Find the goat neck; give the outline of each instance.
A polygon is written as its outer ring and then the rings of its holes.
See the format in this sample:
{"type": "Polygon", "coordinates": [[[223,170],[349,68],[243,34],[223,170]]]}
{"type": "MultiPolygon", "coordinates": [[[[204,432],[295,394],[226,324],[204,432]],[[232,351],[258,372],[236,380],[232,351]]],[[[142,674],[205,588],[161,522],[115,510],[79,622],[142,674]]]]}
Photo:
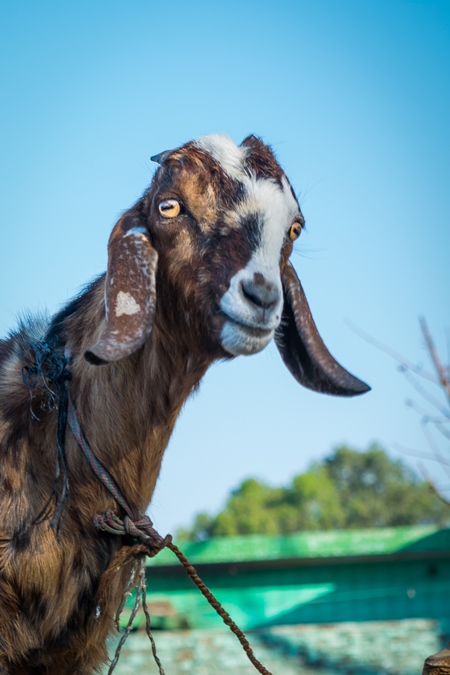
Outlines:
{"type": "Polygon", "coordinates": [[[128,357],[99,368],[88,363],[82,355],[96,337],[96,330],[88,327],[101,325],[98,315],[103,311],[99,298],[103,298],[104,283],[102,278],[86,295],[81,309],[65,319],[63,331],[68,337],[67,346],[72,356],[71,367],[72,377],[70,385],[71,397],[83,429],[88,430],[87,441],[98,458],[113,475],[131,504],[142,510],[146,508],[152,496],[160,468],[162,457],[181,409],[188,396],[198,385],[214,357],[194,348],[196,341],[188,324],[180,316],[175,325],[163,311],[158,312],[150,337],[142,347],[128,357]]]}

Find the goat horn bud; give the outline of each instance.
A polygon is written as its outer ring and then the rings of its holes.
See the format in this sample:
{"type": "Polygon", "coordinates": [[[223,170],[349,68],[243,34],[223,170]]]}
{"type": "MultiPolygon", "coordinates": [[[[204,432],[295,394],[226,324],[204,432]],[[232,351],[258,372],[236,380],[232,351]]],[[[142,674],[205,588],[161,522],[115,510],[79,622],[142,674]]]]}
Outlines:
{"type": "Polygon", "coordinates": [[[161,165],[167,158],[170,154],[171,154],[172,150],[168,150],[160,153],[156,155],[150,156],[150,160],[157,163],[161,165]]]}

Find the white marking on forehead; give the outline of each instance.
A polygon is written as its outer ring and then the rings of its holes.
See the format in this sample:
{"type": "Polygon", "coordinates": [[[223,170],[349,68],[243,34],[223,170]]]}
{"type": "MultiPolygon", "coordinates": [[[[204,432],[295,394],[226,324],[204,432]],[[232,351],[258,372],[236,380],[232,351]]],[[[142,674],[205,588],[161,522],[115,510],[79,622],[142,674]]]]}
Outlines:
{"type": "Polygon", "coordinates": [[[253,254],[247,268],[271,276],[278,276],[279,258],[284,239],[293,221],[299,214],[298,205],[292,194],[287,180],[283,175],[282,180],[282,186],[269,179],[259,179],[251,178],[246,181],[247,197],[238,205],[238,213],[243,217],[258,213],[260,218],[261,232],[260,244],[253,254]]]}
{"type": "Polygon", "coordinates": [[[227,174],[242,184],[246,195],[227,220],[231,226],[247,216],[254,215],[259,216],[261,228],[261,239],[258,247],[253,254],[247,268],[274,277],[279,266],[280,251],[285,237],[292,223],[299,214],[299,208],[286,177],[282,175],[281,184],[270,178],[259,178],[252,172],[245,168],[244,163],[249,151],[249,148],[237,146],[227,135],[213,134],[198,139],[194,142],[195,146],[209,153],[220,165],[227,174]]]}
{"type": "Polygon", "coordinates": [[[231,177],[237,180],[242,181],[246,176],[243,165],[249,149],[237,145],[227,135],[217,134],[212,134],[197,139],[194,143],[195,146],[209,153],[220,165],[223,170],[231,177]]]}
{"type": "MultiPolygon", "coordinates": [[[[274,220],[278,222],[290,220],[294,219],[298,214],[299,210],[298,205],[291,192],[287,179],[282,176],[282,187],[272,179],[261,179],[254,176],[250,177],[247,176],[244,182],[246,190],[246,198],[240,202],[237,208],[238,215],[245,216],[253,214],[260,214],[266,221],[270,222],[274,220]]],[[[285,221],[282,225],[286,225],[285,221]]]]}
{"type": "Polygon", "coordinates": [[[141,307],[136,301],[130,293],[120,291],[117,295],[116,301],[115,312],[116,316],[127,315],[133,315],[141,312],[141,307]]]}
{"type": "MultiPolygon", "coordinates": [[[[283,177],[281,186],[271,179],[257,179],[253,177],[246,182],[247,198],[239,204],[237,211],[238,220],[250,215],[260,219],[261,235],[259,244],[252,254],[248,263],[231,278],[229,287],[221,299],[221,308],[226,315],[236,322],[252,326],[260,322],[261,308],[249,301],[242,289],[244,284],[254,284],[255,274],[262,275],[261,283],[278,292],[278,303],[265,312],[264,327],[274,331],[279,324],[282,310],[283,298],[280,270],[280,253],[288,231],[294,219],[299,216],[298,204],[292,194],[288,181],[283,177]]],[[[232,326],[225,327],[222,336],[224,348],[233,353],[234,348],[230,336],[234,336],[241,350],[242,341],[236,328],[232,326]]]]}

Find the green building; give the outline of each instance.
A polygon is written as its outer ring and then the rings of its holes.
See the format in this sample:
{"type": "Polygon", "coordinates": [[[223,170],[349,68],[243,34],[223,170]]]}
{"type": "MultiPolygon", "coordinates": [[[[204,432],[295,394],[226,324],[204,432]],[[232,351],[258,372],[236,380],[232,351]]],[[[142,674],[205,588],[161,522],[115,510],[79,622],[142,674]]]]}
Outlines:
{"type": "MultiPolygon", "coordinates": [[[[203,580],[242,629],[261,629],[283,625],[396,620],[418,618],[434,619],[446,622],[450,621],[450,529],[439,529],[434,526],[418,526],[361,530],[302,533],[283,537],[247,536],[214,539],[198,543],[187,543],[181,548],[203,580]]],[[[187,576],[184,570],[171,551],[165,550],[149,562],[147,570],[148,601],[154,627],[216,628],[223,623],[187,576]]]]}

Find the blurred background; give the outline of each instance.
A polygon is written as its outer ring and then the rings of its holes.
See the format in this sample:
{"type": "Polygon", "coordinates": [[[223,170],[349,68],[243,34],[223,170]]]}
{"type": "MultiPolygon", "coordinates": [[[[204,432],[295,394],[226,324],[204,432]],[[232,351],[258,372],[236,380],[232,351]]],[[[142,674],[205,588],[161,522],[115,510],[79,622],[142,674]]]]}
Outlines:
{"type": "Polygon", "coordinates": [[[185,407],[167,451],[150,514],[161,534],[191,525],[196,512],[218,513],[232,490],[250,476],[270,486],[284,485],[341,444],[364,451],[375,442],[416,470],[419,461],[444,492],[450,485],[445,464],[434,461],[430,445],[421,430],[420,416],[404,402],[416,395],[391,356],[361,337],[360,330],[420,367],[430,367],[417,317],[425,316],[442,357],[447,361],[450,228],[449,158],[450,154],[450,4],[445,0],[254,0],[214,3],[203,1],[102,0],[71,3],[18,1],[1,3],[1,151],[0,335],[8,333],[24,310],[54,312],[106,267],[106,239],[118,216],[138,198],[151,180],[154,168],[148,157],[206,133],[225,132],[238,144],[250,132],[270,143],[298,194],[308,227],[294,248],[293,262],[303,283],[319,330],[330,351],[343,365],[372,386],[372,393],[349,401],[322,396],[300,388],[285,368],[273,344],[259,355],[212,367],[197,394],[185,407]]]}
{"type": "Polygon", "coordinates": [[[342,442],[363,449],[376,440],[395,455],[399,445],[406,449],[406,460],[415,467],[417,455],[430,454],[415,414],[403,404],[412,394],[392,359],[352,331],[350,322],[415,363],[428,366],[417,318],[424,314],[442,351],[446,352],[450,238],[449,213],[450,100],[448,82],[450,59],[450,5],[447,1],[360,0],[305,0],[202,2],[102,1],[94,3],[19,2],[1,4],[1,213],[0,277],[1,281],[0,334],[7,334],[23,310],[54,312],[106,267],[106,240],[118,216],[136,200],[151,180],[154,168],[148,157],[208,132],[227,132],[236,143],[252,132],[271,144],[298,194],[308,224],[292,255],[321,334],[333,355],[374,389],[370,394],[351,400],[335,399],[302,390],[285,369],[273,345],[259,355],[216,366],[206,375],[199,394],[186,405],[167,453],[150,514],[163,532],[188,524],[197,510],[217,511],[231,488],[249,475],[279,485],[342,442]]]}

